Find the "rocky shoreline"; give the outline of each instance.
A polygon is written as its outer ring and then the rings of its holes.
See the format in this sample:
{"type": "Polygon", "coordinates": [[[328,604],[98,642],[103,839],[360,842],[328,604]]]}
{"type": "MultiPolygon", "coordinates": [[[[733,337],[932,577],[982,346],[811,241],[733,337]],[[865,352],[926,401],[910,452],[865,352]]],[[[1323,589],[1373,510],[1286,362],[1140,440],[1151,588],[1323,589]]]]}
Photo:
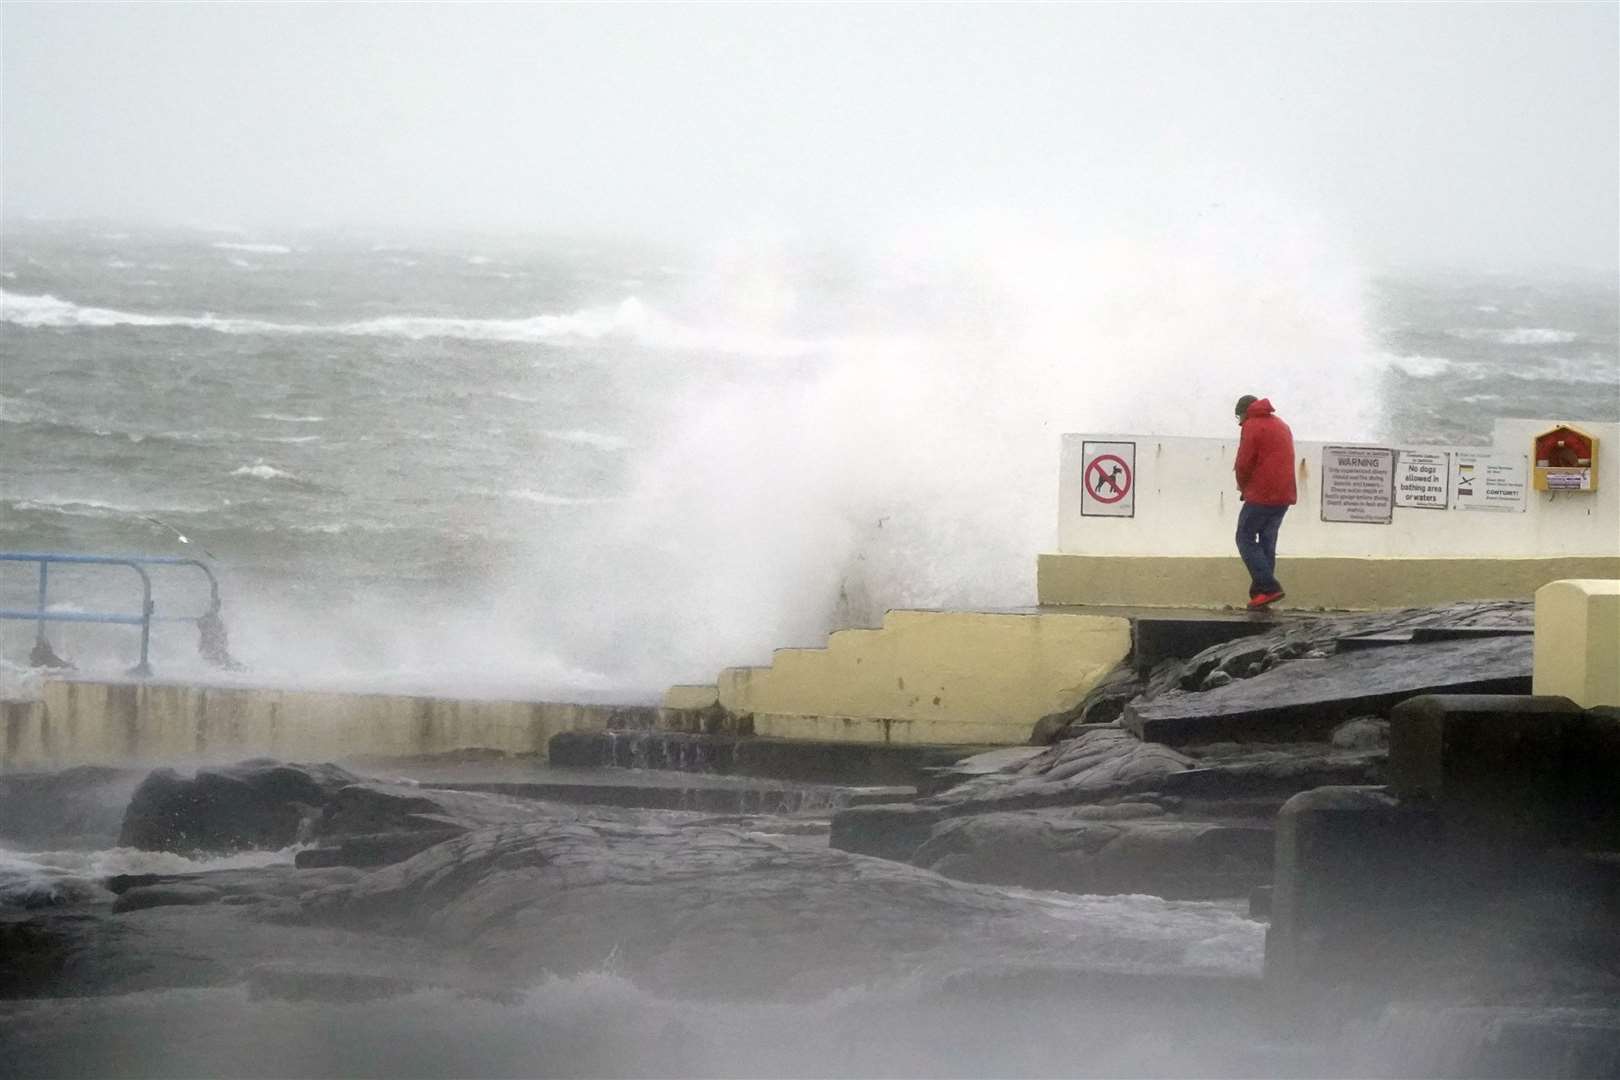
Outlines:
{"type": "MultiPolygon", "coordinates": [[[[561,788],[500,782],[435,785],[365,774],[329,763],[246,762],[182,773],[107,769],[0,775],[0,843],[25,852],[68,846],[160,853],[178,865],[139,873],[57,873],[0,863],[0,1003],[0,1019],[38,1033],[33,1001],[135,1000],[130,995],[228,990],[252,1003],[396,1004],[434,994],[507,1006],[543,979],[617,978],[662,1002],[823,1004],[860,987],[887,987],[920,1032],[985,993],[1004,1006],[996,1025],[1082,1003],[1089,1019],[1047,1037],[1052,1048],[1111,1038],[1126,1021],[1175,1053],[1133,1050],[1055,1069],[971,1054],[944,1033],[908,1058],[851,1050],[844,1071],[951,1072],[951,1060],[1085,1075],[1294,1075],[1351,1070],[1390,1076],[1411,1069],[1462,1075],[1489,1069],[1504,1025],[1522,1027],[1514,1048],[1548,1033],[1525,1008],[1580,1016],[1547,1076],[1620,1058],[1620,1019],[1609,1006],[1620,979],[1601,962],[1537,970],[1533,955],[1513,993],[1419,995],[1428,1015],[1484,1008],[1444,1069],[1432,1067],[1435,1047],[1380,1058],[1364,1037],[1392,1020],[1387,1000],[1302,1024],[1281,1014],[1261,978],[1262,937],[1279,855],[1279,811],[1304,792],[1380,791],[1391,779],[1389,706],[1415,693],[1528,685],[1528,605],[1480,604],[1412,612],[1291,619],[1143,671],[1130,661],[1073,708],[1038,725],[1035,745],[922,768],[918,797],[813,814],[742,814],[567,803],[532,796],[561,788]]],[[[517,1072],[703,1073],[716,1067],[677,1053],[633,1067],[589,1055],[555,1052],[517,1072]]],[[[808,1059],[756,1064],[762,1073],[803,1072],[808,1059]]],[[[864,1019],[838,1012],[837,1031],[863,1031],[864,1019]]]]}

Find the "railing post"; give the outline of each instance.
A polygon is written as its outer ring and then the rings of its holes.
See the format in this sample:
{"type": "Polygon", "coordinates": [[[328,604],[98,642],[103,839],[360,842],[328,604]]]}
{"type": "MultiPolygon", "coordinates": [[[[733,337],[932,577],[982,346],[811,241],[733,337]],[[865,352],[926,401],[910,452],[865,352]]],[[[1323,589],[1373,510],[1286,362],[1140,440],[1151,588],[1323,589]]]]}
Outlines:
{"type": "Polygon", "coordinates": [[[132,562],[128,564],[142,577],[143,594],[140,648],[140,663],[129,673],[140,676],[148,676],[152,673],[148,660],[151,621],[154,610],[154,604],[151,598],[151,585],[150,578],[144,568],[132,562]]]}
{"type": "Polygon", "coordinates": [[[48,562],[40,559],[39,566],[39,577],[37,610],[39,617],[36,622],[36,646],[46,641],[45,634],[45,622],[44,615],[47,604],[48,570],[48,562]]]}

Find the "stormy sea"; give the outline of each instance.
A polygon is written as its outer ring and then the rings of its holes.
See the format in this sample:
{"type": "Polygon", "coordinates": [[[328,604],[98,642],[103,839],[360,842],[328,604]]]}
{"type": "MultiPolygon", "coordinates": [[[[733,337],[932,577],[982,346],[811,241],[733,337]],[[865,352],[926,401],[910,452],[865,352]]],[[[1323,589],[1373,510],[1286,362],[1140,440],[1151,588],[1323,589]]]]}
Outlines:
{"type": "MultiPolygon", "coordinates": [[[[1190,251],[1078,254],[1043,236],[970,234],[957,247],[874,243],[868,250],[804,250],[769,241],[685,251],[642,245],[139,231],[38,225],[7,230],[0,325],[0,547],[11,550],[210,555],[221,576],[233,651],[260,674],[285,680],[636,699],[866,620],[892,606],[1019,605],[1033,601],[1032,554],[1052,545],[1058,436],[1067,431],[1227,434],[1231,400],[1251,390],[1269,395],[1300,436],[1482,443],[1495,416],[1620,417],[1620,352],[1613,284],[1599,276],[1431,273],[1358,276],[1303,255],[1245,251],[1235,267],[1209,265],[1220,237],[1190,251]]],[[[64,569],[53,602],[130,604],[122,579],[64,569]]],[[[81,657],[122,656],[130,635],[71,625],[62,646],[81,657]]],[[[193,643],[157,636],[153,653],[170,672],[194,660],[193,643]]],[[[10,664],[29,643],[29,627],[10,625],[4,644],[10,664]]],[[[31,597],[27,567],[6,578],[7,601],[31,597]]],[[[158,591],[179,606],[191,580],[182,574],[158,591]]]]}
{"type": "MultiPolygon", "coordinates": [[[[219,577],[235,672],[207,671],[209,680],[633,703],[903,606],[1019,607],[1033,602],[1033,555],[1053,544],[1058,436],[1079,431],[1225,435],[1239,394],[1266,394],[1300,437],[1484,444],[1497,416],[1620,420],[1620,313],[1611,279],[1575,271],[1364,270],[1296,236],[1202,223],[1171,243],[1096,243],[1003,223],[833,247],[758,236],[701,245],[634,241],[250,230],[8,223],[0,271],[0,550],[187,555],[206,560],[219,577]]],[[[142,920],[103,924],[66,960],[83,992],[0,1003],[5,1057],[35,1075],[1292,1075],[1306,1066],[1266,1032],[1208,1012],[1188,984],[1259,975],[1265,929],[1239,902],[1080,895],[959,882],[826,850],[827,808],[714,820],[691,811],[559,811],[537,826],[494,797],[443,811],[509,833],[504,864],[463,849],[454,871],[423,879],[420,858],[364,878],[335,869],[296,899],[269,887],[307,842],[212,858],[134,850],[118,825],[140,775],[110,770],[73,780],[67,825],[0,820],[0,913],[113,904],[112,877],[217,870],[209,907],[172,900],[142,920]],[[264,958],[303,962],[294,977],[264,958]],[[362,928],[389,926],[386,949],[362,928]]],[[[52,645],[86,670],[121,670],[134,660],[129,628],[60,623],[52,645]]],[[[89,568],[52,571],[51,603],[61,611],[131,610],[130,583],[89,568]]],[[[1384,1019],[1335,1060],[1344,1071],[1378,1072],[1391,1043],[1447,1037],[1384,1019]]],[[[177,679],[203,671],[193,634],[158,627],[152,666],[177,679]]],[[[26,696],[32,624],[0,623],[0,678],[26,696]]],[[[182,614],[207,600],[194,577],[156,574],[159,602],[182,614]]],[[[31,566],[0,574],[4,608],[33,603],[31,566]]]]}

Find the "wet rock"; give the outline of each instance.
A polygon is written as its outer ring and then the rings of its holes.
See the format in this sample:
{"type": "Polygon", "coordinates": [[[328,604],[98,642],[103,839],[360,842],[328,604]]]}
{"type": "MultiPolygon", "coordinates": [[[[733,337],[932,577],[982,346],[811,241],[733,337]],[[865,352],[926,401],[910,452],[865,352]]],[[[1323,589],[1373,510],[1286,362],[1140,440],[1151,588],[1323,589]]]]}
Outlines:
{"type": "Polygon", "coordinates": [[[1164,794],[1207,800],[1249,800],[1265,797],[1281,800],[1299,792],[1326,786],[1382,784],[1388,757],[1383,751],[1324,751],[1305,746],[1293,751],[1273,750],[1258,751],[1248,756],[1166,776],[1157,788],[1164,794]]]}
{"type": "Polygon", "coordinates": [[[838,849],[905,860],[927,839],[935,825],[946,818],[1017,809],[1081,805],[1118,798],[1130,792],[1155,790],[1167,775],[1193,767],[1195,761],[1163,746],[1143,742],[1121,728],[1093,727],[1076,737],[996,772],[971,779],[940,794],[898,806],[854,807],[834,815],[830,843],[838,849]]]}
{"type": "Polygon", "coordinates": [[[145,885],[127,889],[112,906],[115,914],[165,906],[192,906],[216,903],[222,898],[218,890],[199,884],[174,883],[170,884],[145,885]]]}
{"type": "MultiPolygon", "coordinates": [[[[476,830],[373,873],[346,890],[332,890],[307,902],[312,919],[382,932],[415,935],[462,950],[479,969],[532,982],[541,973],[565,974],[611,966],[642,987],[700,997],[802,999],[868,980],[917,973],[937,957],[951,970],[994,957],[1038,956],[1055,964],[1097,965],[1096,942],[1068,908],[948,879],[918,868],[733,829],[552,821],[476,830]]],[[[1110,930],[1131,937],[1163,933],[1148,919],[1139,932],[1110,930]]],[[[1169,963],[1181,963],[1178,946],[1163,954],[1169,963]]]]}
{"type": "Polygon", "coordinates": [[[906,862],[929,837],[935,825],[951,816],[947,808],[936,805],[923,805],[927,799],[908,804],[880,805],[848,808],[835,813],[830,824],[829,846],[834,849],[906,862]]]}
{"type": "Polygon", "coordinates": [[[1057,745],[1006,770],[967,782],[923,803],[954,807],[970,805],[976,810],[1029,808],[1090,802],[1129,791],[1154,789],[1164,776],[1193,766],[1193,760],[1167,747],[1143,741],[1120,727],[1090,728],[1080,736],[1057,745]]]}
{"type": "Polygon", "coordinates": [[[1306,741],[1328,737],[1334,727],[1350,717],[1383,713],[1405,698],[1432,692],[1528,693],[1530,686],[1532,641],[1527,635],[1462,638],[1340,653],[1321,661],[1293,661],[1214,689],[1195,691],[1172,689],[1153,697],[1143,695],[1126,706],[1122,723],[1142,738],[1177,746],[1224,740],[1306,741]]]}
{"type": "Polygon", "coordinates": [[[1390,721],[1375,717],[1359,717],[1346,722],[1333,729],[1331,736],[1332,745],[1345,749],[1388,749],[1390,721]]]}
{"type": "Polygon", "coordinates": [[[971,756],[956,762],[949,766],[926,769],[927,779],[919,789],[922,794],[936,794],[968,780],[987,775],[1005,772],[1044,752],[1039,746],[1017,746],[1000,748],[971,756]]]}
{"type": "Polygon", "coordinates": [[[270,999],[289,1001],[319,1001],[341,1003],[381,1000],[422,989],[422,984],[406,978],[360,971],[342,970],[282,962],[256,965],[247,972],[247,983],[250,997],[255,1000],[270,999]]]}
{"type": "Polygon", "coordinates": [[[1111,724],[1117,721],[1126,703],[1143,691],[1143,679],[1127,659],[1088,691],[1079,703],[1072,708],[1047,715],[1037,721],[1029,741],[1034,745],[1047,745],[1075,735],[1079,726],[1090,724],[1111,724]]]}
{"type": "Polygon", "coordinates": [[[0,773],[0,844],[27,851],[105,848],[117,842],[126,806],[145,773],[140,770],[95,766],[80,766],[58,771],[0,773]]]}
{"type": "Polygon", "coordinates": [[[347,836],[339,846],[310,849],[297,853],[294,863],[300,868],[332,867],[336,866],[367,867],[381,866],[407,859],[428,848],[465,833],[465,828],[454,827],[438,829],[425,829],[347,836]]]}
{"type": "Polygon", "coordinates": [[[324,807],[342,787],[358,783],[360,778],[334,765],[292,765],[259,758],[231,766],[200,769],[188,779],[168,768],[155,771],[136,789],[124,817],[119,842],[122,846],[182,853],[220,853],[251,849],[280,849],[308,836],[324,807]]]}
{"type": "Polygon", "coordinates": [[[297,842],[333,840],[344,865],[377,865],[392,858],[407,858],[426,846],[468,829],[506,822],[531,820],[560,812],[550,804],[498,794],[421,788],[407,783],[365,780],[335,765],[284,764],[266,759],[199,771],[188,779],[168,769],[154,771],[137,789],[125,817],[120,841],[127,846],[187,854],[282,848],[297,842]]]}
{"type": "Polygon", "coordinates": [[[988,814],[949,819],[939,824],[911,859],[912,863],[963,880],[1092,894],[1143,893],[1174,899],[1208,899],[1244,896],[1257,885],[1270,879],[1273,842],[1270,828],[1163,820],[1162,808],[1137,804],[1126,807],[1089,807],[1074,811],[1031,811],[988,814]]]}
{"type": "Polygon", "coordinates": [[[1533,605],[1526,601],[1485,601],[1387,611],[1291,617],[1274,622],[1259,632],[1217,643],[1185,661],[1166,661],[1156,667],[1143,696],[1150,698],[1173,687],[1188,691],[1198,690],[1212,672],[1222,671],[1238,679],[1259,673],[1288,660],[1327,657],[1361,642],[1397,645],[1452,639],[1527,634],[1533,629],[1533,605]]]}

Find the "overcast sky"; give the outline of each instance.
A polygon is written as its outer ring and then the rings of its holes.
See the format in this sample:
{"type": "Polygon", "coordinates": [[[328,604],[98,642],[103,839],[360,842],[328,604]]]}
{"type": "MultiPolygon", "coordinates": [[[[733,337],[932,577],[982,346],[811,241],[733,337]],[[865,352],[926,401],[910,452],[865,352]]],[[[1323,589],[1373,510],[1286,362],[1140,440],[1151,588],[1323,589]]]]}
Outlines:
{"type": "Polygon", "coordinates": [[[1258,191],[1321,215],[1368,260],[1615,266],[1620,245],[1620,8],[1611,3],[1406,5],[752,6],[95,5],[6,3],[3,10],[3,196],[6,215],[81,216],[272,226],[386,225],[647,231],[691,238],[742,220],[776,224],[814,236],[852,236],[907,215],[1002,209],[1072,218],[1151,217],[1258,191]]]}

